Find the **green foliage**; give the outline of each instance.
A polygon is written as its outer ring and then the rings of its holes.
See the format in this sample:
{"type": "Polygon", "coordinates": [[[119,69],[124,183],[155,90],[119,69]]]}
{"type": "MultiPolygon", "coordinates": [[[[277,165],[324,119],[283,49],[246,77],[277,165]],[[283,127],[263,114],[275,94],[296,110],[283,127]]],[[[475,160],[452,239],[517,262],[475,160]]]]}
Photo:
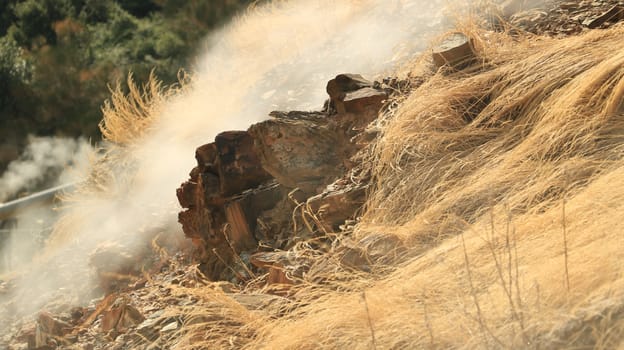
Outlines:
{"type": "Polygon", "coordinates": [[[19,90],[23,90],[27,86],[31,76],[31,72],[32,68],[30,64],[22,55],[22,50],[13,39],[5,36],[0,39],[0,113],[11,110],[15,108],[14,103],[17,97],[15,93],[19,90]]]}
{"type": "Polygon", "coordinates": [[[189,62],[202,38],[213,28],[244,7],[251,0],[192,0],[186,1],[166,0],[0,0],[0,131],[11,129],[19,135],[29,133],[42,135],[59,134],[99,138],[98,122],[101,117],[100,107],[109,94],[108,87],[124,79],[132,71],[138,81],[145,81],[152,70],[167,84],[176,82],[179,69],[189,69],[189,62]]]}

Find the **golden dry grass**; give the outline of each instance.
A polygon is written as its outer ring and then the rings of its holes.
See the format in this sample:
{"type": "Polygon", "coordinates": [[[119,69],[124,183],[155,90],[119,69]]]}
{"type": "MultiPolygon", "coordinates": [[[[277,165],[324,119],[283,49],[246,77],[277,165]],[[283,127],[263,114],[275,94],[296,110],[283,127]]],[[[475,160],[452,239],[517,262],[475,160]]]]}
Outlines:
{"type": "MultiPolygon", "coordinates": [[[[624,51],[620,50],[624,26],[564,39],[510,36],[470,28],[482,58],[479,65],[462,72],[439,72],[401,101],[399,108],[384,115],[377,123],[383,134],[370,151],[375,183],[361,221],[352,235],[356,240],[381,234],[399,237],[409,249],[389,265],[373,266],[369,273],[340,266],[338,253],[303,252],[314,261],[312,268],[288,298],[253,311],[245,307],[232,296],[212,288],[181,290],[201,300],[191,308],[172,307],[167,311],[185,319],[171,346],[181,348],[315,349],[320,348],[388,349],[435,348],[615,348],[624,346],[624,214],[624,167],[622,142],[624,138],[624,51]]],[[[132,88],[130,98],[117,92],[105,110],[103,133],[112,142],[128,148],[148,130],[168,94],[152,81],[146,95],[132,88]]],[[[264,292],[251,286],[239,295],[264,292]]]]}
{"type": "MultiPolygon", "coordinates": [[[[365,215],[353,234],[357,239],[382,232],[400,237],[410,249],[386,274],[353,273],[339,266],[331,255],[320,258],[323,268],[313,269],[293,294],[285,311],[276,315],[270,310],[240,311],[240,332],[217,331],[218,323],[205,323],[186,333],[186,341],[199,334],[222,334],[237,342],[209,339],[183,346],[199,348],[210,345],[227,348],[302,349],[331,348],[379,349],[434,348],[622,348],[624,336],[624,240],[623,228],[624,168],[622,142],[624,138],[624,52],[618,49],[624,35],[624,26],[565,39],[519,38],[479,31],[472,32],[483,54],[480,66],[462,73],[436,74],[409,96],[395,113],[390,113],[379,121],[383,133],[373,152],[375,187],[370,195],[365,215]]],[[[224,307],[201,311],[208,316],[231,309],[225,302],[224,307]]]]}

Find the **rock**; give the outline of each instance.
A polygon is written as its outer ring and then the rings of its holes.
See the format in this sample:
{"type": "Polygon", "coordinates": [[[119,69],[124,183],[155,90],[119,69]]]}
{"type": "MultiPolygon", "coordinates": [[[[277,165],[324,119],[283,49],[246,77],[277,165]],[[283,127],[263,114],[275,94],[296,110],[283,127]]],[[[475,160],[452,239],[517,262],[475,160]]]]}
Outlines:
{"type": "MultiPolygon", "coordinates": [[[[37,330],[38,326],[36,322],[30,322],[20,328],[15,338],[18,342],[22,342],[26,344],[28,349],[36,348],[37,330]]],[[[7,338],[3,339],[6,340],[7,338]]]]}
{"type": "Polygon", "coordinates": [[[432,56],[435,64],[438,68],[447,65],[454,68],[461,68],[461,67],[475,58],[475,54],[471,39],[463,33],[452,33],[443,39],[441,44],[434,48],[432,56]]]}
{"type": "Polygon", "coordinates": [[[176,194],[178,201],[183,208],[189,208],[187,209],[193,208],[197,206],[197,182],[191,181],[187,181],[180,186],[176,191],[176,194]]]}
{"type": "Polygon", "coordinates": [[[246,191],[230,200],[224,205],[226,214],[227,221],[230,225],[231,230],[228,231],[228,238],[232,246],[237,253],[254,250],[257,246],[257,239],[254,234],[257,224],[257,218],[262,212],[273,208],[284,195],[282,188],[279,184],[274,182],[256,189],[246,191]]]}
{"type": "Polygon", "coordinates": [[[131,327],[135,326],[143,322],[145,319],[139,311],[122,298],[118,298],[107,310],[102,313],[101,328],[103,332],[109,332],[113,330],[119,333],[122,333],[126,331],[131,327]]]}
{"type": "Polygon", "coordinates": [[[341,100],[345,98],[346,93],[369,87],[373,87],[373,83],[369,81],[364,78],[359,74],[340,74],[333,79],[329,81],[327,85],[326,90],[328,94],[332,100],[341,100]]]}
{"type": "Polygon", "coordinates": [[[286,275],[285,266],[290,264],[291,262],[288,256],[288,252],[264,252],[258,253],[252,255],[250,260],[253,265],[260,268],[269,269],[269,275],[267,281],[268,285],[280,284],[285,285],[291,285],[295,283],[286,275]]]}
{"type": "Polygon", "coordinates": [[[211,143],[200,146],[196,149],[195,156],[197,163],[199,167],[209,167],[215,164],[217,156],[217,148],[215,143],[211,143]]]}
{"type": "Polygon", "coordinates": [[[330,101],[338,113],[342,114],[347,113],[362,113],[368,110],[373,110],[376,114],[381,107],[383,101],[387,99],[388,95],[385,91],[375,88],[373,83],[365,79],[360,74],[340,74],[328,82],[326,90],[330,97],[330,101]]]}
{"type": "Polygon", "coordinates": [[[348,219],[353,218],[356,212],[365,202],[367,185],[360,185],[351,183],[347,183],[343,180],[340,180],[331,185],[322,193],[308,199],[307,203],[310,209],[317,216],[326,232],[338,232],[340,226],[348,219]]]}
{"type": "Polygon", "coordinates": [[[346,93],[345,97],[343,100],[336,103],[336,108],[339,113],[364,113],[369,110],[377,113],[383,105],[383,102],[388,98],[388,94],[384,91],[368,87],[355,91],[346,93]]]}
{"type": "Polygon", "coordinates": [[[281,184],[290,188],[299,188],[305,192],[314,193],[318,187],[329,183],[342,173],[342,163],[346,156],[345,140],[339,138],[331,124],[304,120],[272,119],[250,126],[249,132],[254,138],[259,157],[263,167],[270,174],[281,184]]]}
{"type": "Polygon", "coordinates": [[[245,190],[254,188],[272,178],[263,168],[254,150],[254,141],[246,131],[231,131],[219,134],[215,139],[217,155],[217,164],[220,186],[220,194],[224,197],[230,196],[241,192],[245,190]]]}
{"type": "Polygon", "coordinates": [[[624,19],[624,5],[615,5],[605,12],[600,15],[596,17],[587,19],[583,21],[583,25],[591,29],[594,29],[599,27],[607,22],[616,22],[624,19]]]}
{"type": "Polygon", "coordinates": [[[66,322],[60,320],[54,317],[49,312],[40,312],[37,318],[37,321],[35,339],[35,346],[38,348],[48,345],[51,340],[55,341],[55,342],[62,338],[73,330],[73,326],[66,322]]]}
{"type": "Polygon", "coordinates": [[[179,322],[175,321],[164,326],[160,331],[161,333],[165,333],[169,332],[174,331],[178,328],[178,323],[179,322]]]}

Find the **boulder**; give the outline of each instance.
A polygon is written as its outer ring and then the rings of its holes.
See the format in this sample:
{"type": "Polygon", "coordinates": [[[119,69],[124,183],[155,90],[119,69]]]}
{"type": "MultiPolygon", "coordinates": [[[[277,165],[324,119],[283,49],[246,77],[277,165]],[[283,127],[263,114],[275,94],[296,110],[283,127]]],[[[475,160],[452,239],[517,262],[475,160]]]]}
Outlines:
{"type": "Polygon", "coordinates": [[[348,156],[345,152],[345,140],[340,138],[339,135],[330,123],[323,123],[307,120],[271,119],[251,126],[249,133],[253,136],[258,154],[263,167],[268,172],[281,184],[289,188],[300,188],[303,192],[314,193],[319,186],[326,185],[344,172],[342,164],[348,156]]]}

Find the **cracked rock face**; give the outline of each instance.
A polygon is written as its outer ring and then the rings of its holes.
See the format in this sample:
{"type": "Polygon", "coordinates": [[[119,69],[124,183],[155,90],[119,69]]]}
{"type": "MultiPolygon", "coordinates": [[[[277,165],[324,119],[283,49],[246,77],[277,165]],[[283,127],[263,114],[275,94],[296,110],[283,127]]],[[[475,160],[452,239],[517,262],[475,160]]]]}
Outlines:
{"type": "Polygon", "coordinates": [[[264,269],[269,270],[268,284],[289,284],[293,282],[282,273],[284,268],[280,262],[257,264],[257,254],[287,250],[297,241],[314,234],[295,218],[294,211],[312,198],[309,207],[319,212],[321,220],[317,232],[334,230],[351,217],[363,202],[365,185],[342,188],[338,180],[350,171],[352,165],[351,158],[363,147],[361,135],[367,125],[375,119],[388,97],[388,91],[380,88],[381,84],[371,82],[356,74],[341,74],[330,81],[326,87],[331,101],[324,112],[272,112],[269,119],[251,126],[247,131],[228,131],[217,136],[214,142],[199,147],[196,152],[197,167],[191,171],[189,180],[177,190],[178,201],[186,209],[178,215],[184,231],[197,247],[203,270],[211,279],[234,281],[248,278],[251,270],[264,269]]]}

